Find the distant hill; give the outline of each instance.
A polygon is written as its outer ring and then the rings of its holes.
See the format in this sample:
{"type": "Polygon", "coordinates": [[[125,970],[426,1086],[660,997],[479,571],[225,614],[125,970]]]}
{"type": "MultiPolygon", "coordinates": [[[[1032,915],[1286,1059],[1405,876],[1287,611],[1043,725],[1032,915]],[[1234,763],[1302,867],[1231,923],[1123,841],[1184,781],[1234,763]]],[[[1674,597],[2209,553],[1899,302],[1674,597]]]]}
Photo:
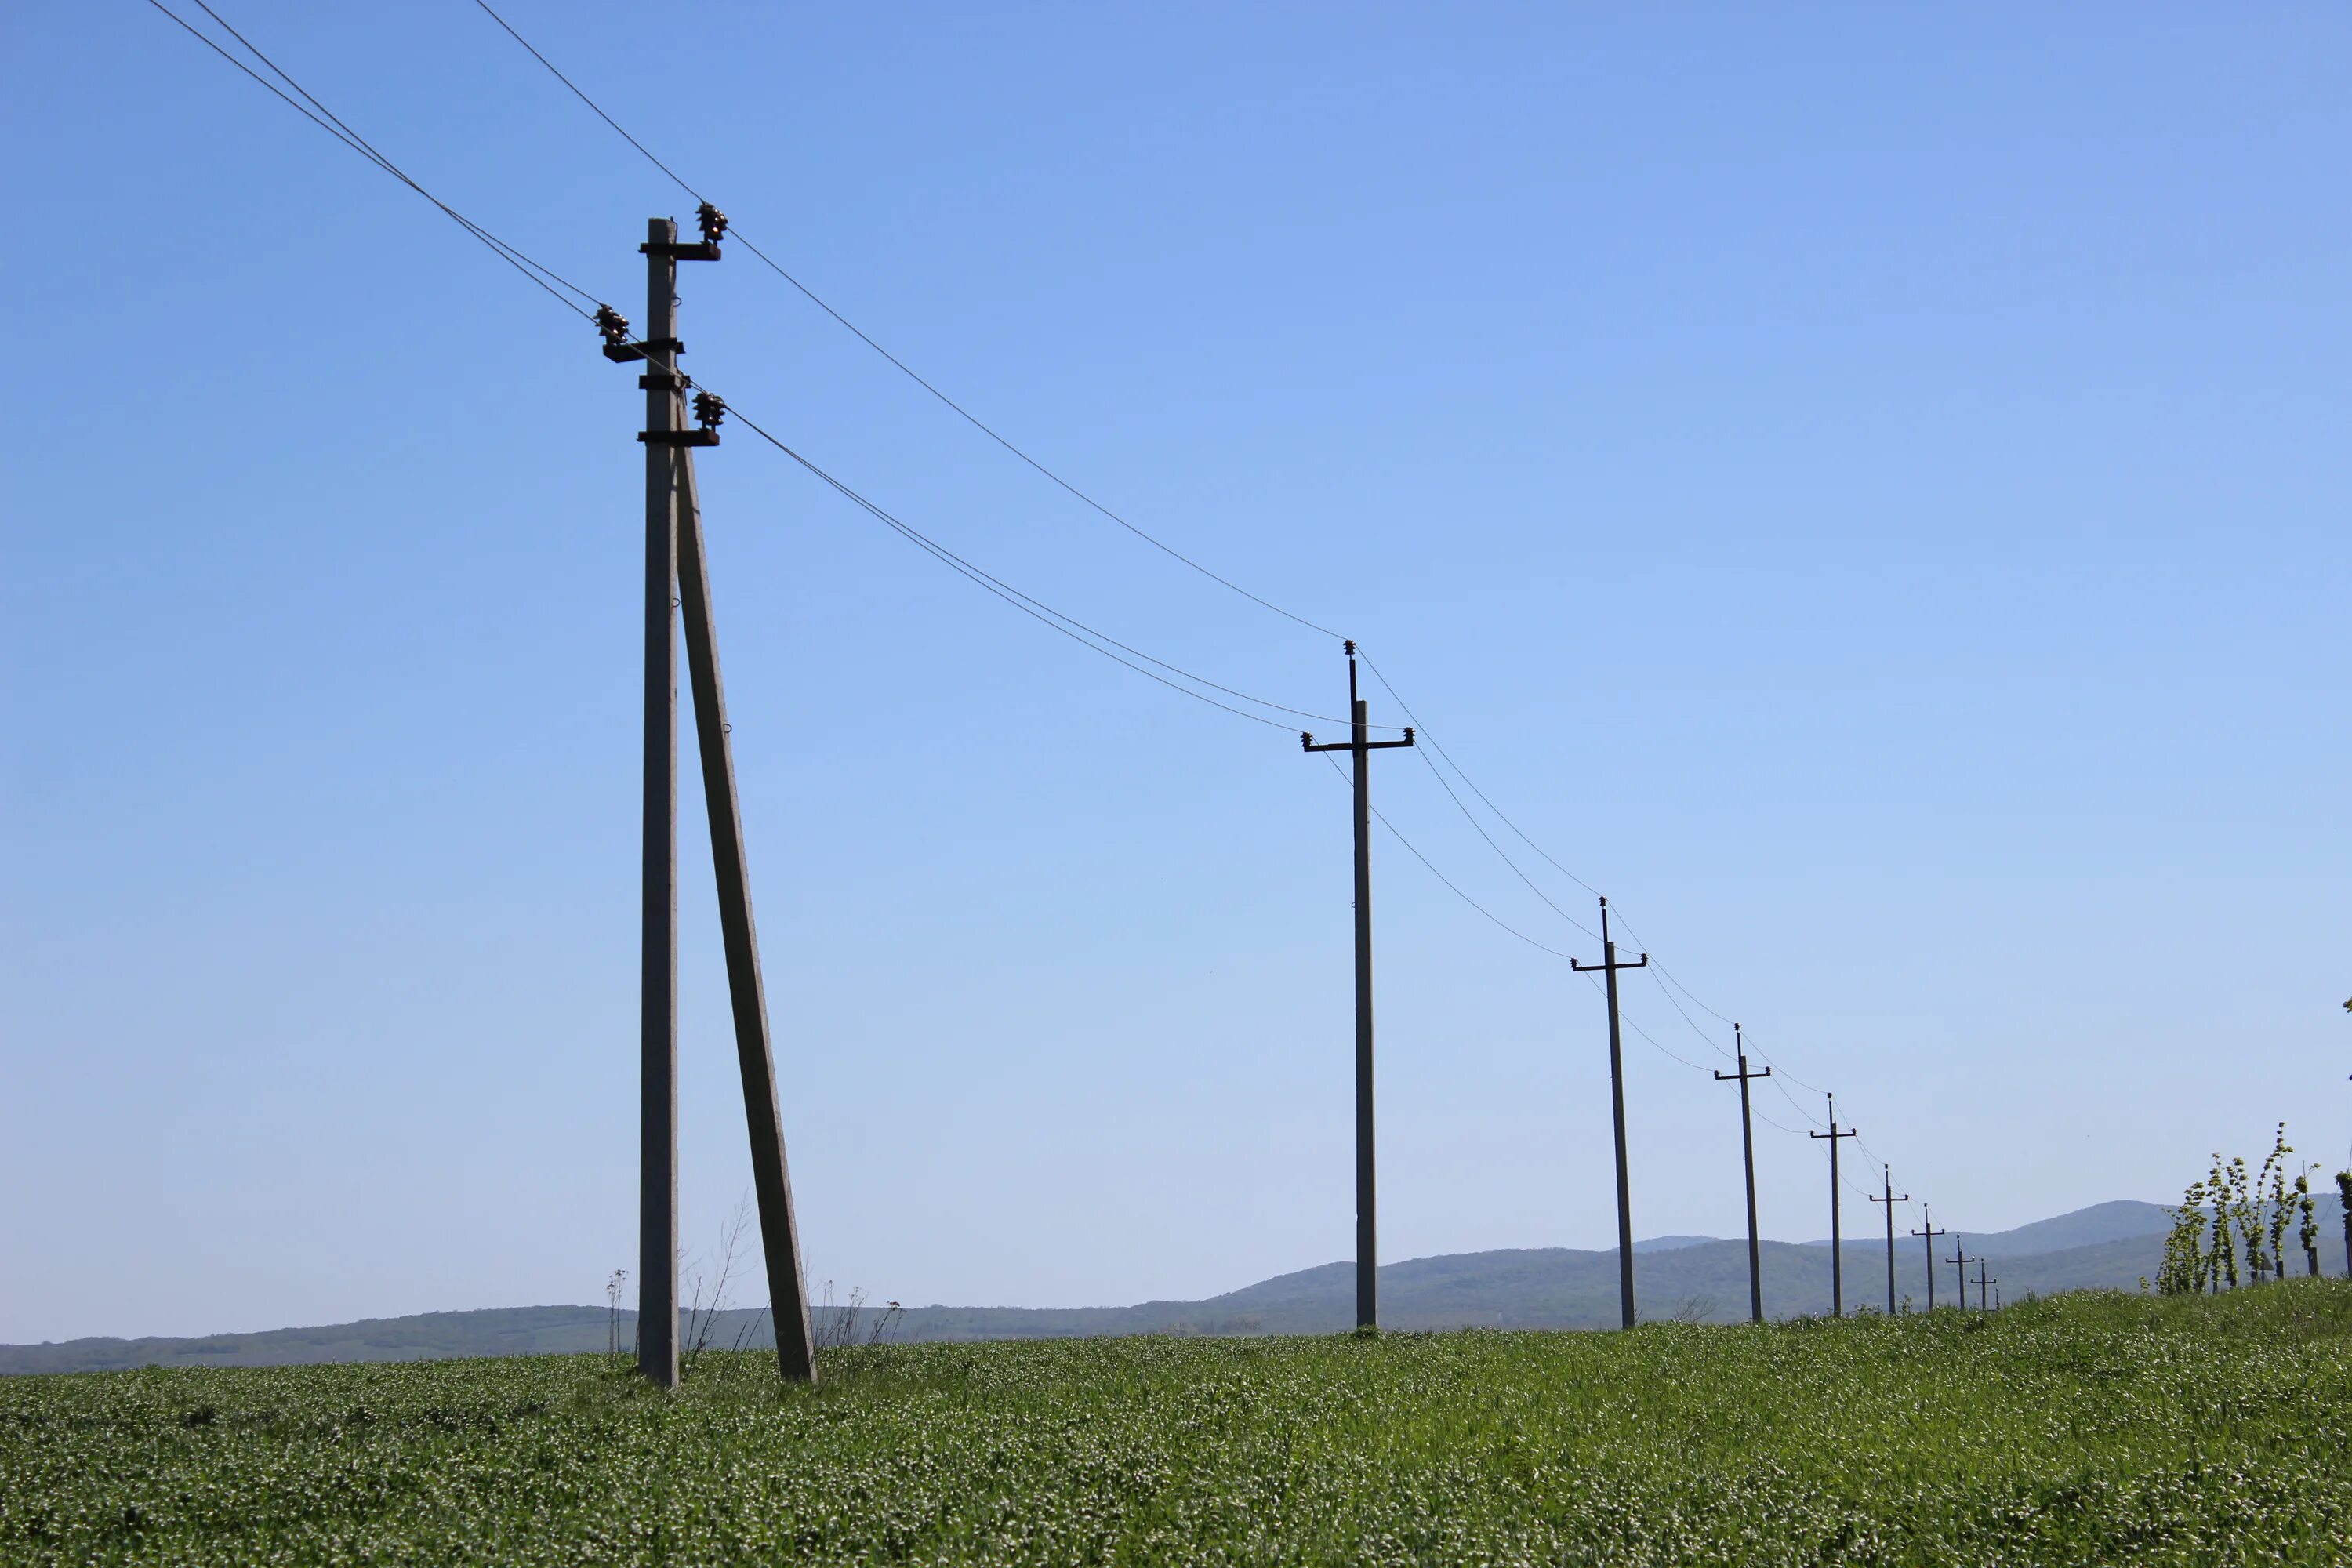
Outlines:
{"type": "MultiPolygon", "coordinates": [[[[86,1339],[54,1344],[0,1346],[0,1374],[91,1371],[149,1365],[247,1366],[578,1352],[605,1348],[609,1323],[604,1308],[560,1306],[433,1313],[325,1327],[188,1338],[86,1339]]],[[[1079,1309],[922,1307],[907,1310],[892,1335],[909,1342],[1141,1334],[1223,1335],[1339,1332],[1353,1324],[1353,1265],[1340,1261],[1286,1274],[1206,1300],[1079,1309]]],[[[1396,1329],[1615,1327],[1619,1314],[1616,1252],[1536,1248],[1428,1257],[1381,1268],[1381,1321],[1396,1329]]],[[[1980,1251],[2005,1300],[2085,1288],[2131,1289],[2158,1268],[2167,1223],[2158,1205],[2116,1201],[1997,1233],[1960,1233],[1971,1258],[1980,1251]]],[[[1746,1242],[1673,1236],[1636,1243],[1636,1304],[1643,1320],[1738,1321],[1748,1313],[1746,1242]]],[[[1766,1314],[1780,1318],[1830,1311],[1833,1258],[1828,1244],[1763,1243],[1761,1254],[1766,1314]]],[[[1886,1307],[1887,1256],[1884,1242],[1863,1237],[1843,1249],[1847,1309],[1886,1307]]],[[[1928,1302],[1927,1255],[1920,1240],[1897,1235],[1895,1292],[1916,1309],[1928,1302]]],[[[762,1314],[737,1310],[720,1316],[710,1339],[719,1345],[773,1343],[762,1314]]],[[[2320,1204],[2323,1267],[2332,1273],[2344,1268],[2340,1212],[2332,1194],[2320,1204]]],[[[1937,1238],[1934,1300],[1949,1305],[1956,1284],[1951,1237],[1937,1238]]],[[[624,1344],[634,1337],[634,1313],[618,1317],[624,1344]]]]}

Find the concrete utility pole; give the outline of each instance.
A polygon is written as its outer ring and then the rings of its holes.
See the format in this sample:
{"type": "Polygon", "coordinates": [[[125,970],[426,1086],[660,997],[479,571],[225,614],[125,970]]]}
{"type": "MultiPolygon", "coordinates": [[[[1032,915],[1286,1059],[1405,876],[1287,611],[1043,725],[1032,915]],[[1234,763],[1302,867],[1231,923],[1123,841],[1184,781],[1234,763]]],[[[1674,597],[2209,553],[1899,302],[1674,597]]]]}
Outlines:
{"type": "Polygon", "coordinates": [[[1829,1131],[1809,1131],[1810,1138],[1830,1142],[1830,1185],[1832,1203],[1833,1317],[1843,1318],[1843,1289],[1841,1209],[1838,1146],[1841,1140],[1859,1136],[1855,1130],[1840,1131],[1835,1121],[1833,1094],[1828,1094],[1829,1131]]]}
{"type": "Polygon", "coordinates": [[[1302,749],[1308,752],[1349,752],[1352,756],[1355,980],[1357,1257],[1357,1322],[1360,1329],[1377,1327],[1377,1251],[1370,861],[1370,851],[1369,752],[1414,745],[1414,730],[1406,727],[1400,741],[1370,742],[1366,704],[1359,696],[1356,646],[1351,638],[1343,644],[1349,665],[1350,738],[1347,742],[1318,744],[1311,733],[1301,733],[1302,749]]]}
{"type": "Polygon", "coordinates": [[[1760,1254],[1754,1167],[1749,1080],[1771,1077],[1769,1066],[1759,1072],[1749,1071],[1740,1026],[1735,1022],[1738,1070],[1729,1076],[1716,1070],[1714,1076],[1717,1081],[1738,1081],[1740,1097],[1747,1205],[1748,1256],[1751,1293],[1751,1321],[1763,1322],[1760,1285],[1760,1254]]]}
{"type": "Polygon", "coordinates": [[[1934,1288],[1933,1272],[1937,1263],[1933,1257],[1933,1240],[1937,1237],[1949,1232],[1933,1226],[1928,1205],[1923,1203],[1923,1229],[1913,1229],[1910,1234],[1923,1238],[1923,1249],[1925,1253],[1927,1303],[1927,1310],[1932,1313],[1934,1307],[1934,1288]]]}
{"type": "Polygon", "coordinates": [[[641,1131],[638,1357],[641,1373],[665,1388],[677,1386],[677,916],[676,792],[677,695],[674,608],[677,558],[677,509],[673,450],[661,438],[674,433],[676,361],[676,225],[666,218],[648,225],[646,338],[632,357],[646,363],[646,541],[641,908],[641,1131]]]}
{"type": "Polygon", "coordinates": [[[1955,1257],[1947,1260],[1955,1266],[1958,1284],[1956,1305],[1965,1312],[1967,1280],[1965,1270],[1967,1263],[1981,1259],[1969,1258],[1965,1253],[1963,1237],[1955,1234],[1955,1257]]]}
{"type": "Polygon", "coordinates": [[[1995,1279],[1987,1279],[1984,1268],[1985,1260],[1980,1254],[1977,1259],[1978,1268],[1977,1283],[1979,1294],[1979,1312],[1988,1311],[1987,1300],[1987,1289],[1999,1282],[1995,1279]]]}
{"type": "Polygon", "coordinates": [[[719,260],[726,217],[706,203],[698,212],[703,240],[681,245],[671,219],[651,220],[647,240],[649,331],[643,342],[627,341],[627,323],[605,308],[597,316],[608,359],[645,364],[647,510],[640,1289],[639,1367],[649,1379],[672,1389],[678,1382],[676,1043],[676,678],[673,609],[681,608],[732,1010],[780,1372],[787,1381],[811,1381],[814,1367],[803,1274],[785,1152],[723,688],[692,447],[718,446],[724,405],[707,392],[693,398],[698,428],[686,427],[687,378],[677,369],[676,267],[678,260],[719,260]]]}
{"type": "Polygon", "coordinates": [[[1604,972],[1609,1035],[1611,1078],[1614,1133],[1622,1327],[1629,1329],[1635,1325],[1633,1241],[1618,979],[1619,970],[1644,967],[1649,963],[1646,952],[1632,963],[1620,963],[1611,934],[1606,897],[1599,899],[1604,956],[1600,965],[1586,965],[1571,958],[1571,969],[1580,973],[1597,968],[1604,972]]]}
{"type": "Polygon", "coordinates": [[[1890,1317],[1895,1315],[1897,1308],[1896,1285],[1895,1244],[1893,1208],[1895,1204],[1911,1202],[1910,1194],[1894,1195],[1891,1184],[1891,1167],[1883,1165],[1885,1196],[1870,1195],[1870,1201],[1885,1205],[1886,1238],[1887,1311],[1890,1317]]]}

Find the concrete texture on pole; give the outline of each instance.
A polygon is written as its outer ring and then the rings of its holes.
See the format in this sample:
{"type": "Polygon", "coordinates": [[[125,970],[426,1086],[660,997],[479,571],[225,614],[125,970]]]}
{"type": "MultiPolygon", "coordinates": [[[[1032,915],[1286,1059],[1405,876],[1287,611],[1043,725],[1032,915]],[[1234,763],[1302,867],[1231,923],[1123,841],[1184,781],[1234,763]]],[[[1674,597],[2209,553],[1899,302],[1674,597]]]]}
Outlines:
{"type": "MultiPolygon", "coordinates": [[[[677,568],[677,503],[673,449],[651,439],[646,443],[646,551],[641,942],[641,1096],[638,1361],[641,1373],[664,1388],[678,1385],[677,1255],[676,847],[677,697],[674,608],[677,568]]],[[[646,431],[670,431],[677,404],[665,380],[675,374],[676,302],[675,222],[650,220],[646,246],[648,292],[644,363],[647,374],[646,431]]]]}

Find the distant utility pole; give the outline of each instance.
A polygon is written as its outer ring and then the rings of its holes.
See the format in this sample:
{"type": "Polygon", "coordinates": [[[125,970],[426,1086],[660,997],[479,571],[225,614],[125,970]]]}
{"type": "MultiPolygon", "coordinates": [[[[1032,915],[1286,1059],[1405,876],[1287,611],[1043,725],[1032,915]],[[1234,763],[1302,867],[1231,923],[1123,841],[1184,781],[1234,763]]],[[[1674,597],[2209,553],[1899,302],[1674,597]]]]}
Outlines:
{"type": "Polygon", "coordinates": [[[1604,957],[1599,965],[1586,965],[1572,958],[1571,970],[1582,972],[1597,968],[1605,972],[1614,1133],[1622,1326],[1630,1330],[1635,1322],[1633,1241],[1618,979],[1619,970],[1647,966],[1646,952],[1632,963],[1620,963],[1610,931],[1606,897],[1599,900],[1604,957]]]}
{"type": "Polygon", "coordinates": [[[1413,746],[1414,730],[1404,728],[1401,741],[1370,741],[1366,702],[1359,697],[1356,645],[1351,639],[1343,642],[1349,666],[1350,739],[1344,742],[1318,744],[1311,733],[1301,733],[1302,747],[1307,752],[1349,752],[1352,755],[1355,973],[1357,1256],[1357,1321],[1360,1329],[1378,1326],[1370,858],[1370,854],[1369,754],[1370,750],[1413,746]]]}
{"type": "Polygon", "coordinates": [[[707,202],[698,212],[703,240],[683,245],[670,218],[648,221],[647,336],[632,342],[626,321],[606,306],[596,316],[608,360],[644,364],[646,515],[641,987],[641,1203],[638,1353],[640,1372],[665,1388],[678,1384],[677,1066],[677,616],[681,609],[763,1247],[782,1375],[801,1382],[814,1377],[813,1348],[773,1067],[691,449],[717,446],[723,403],[705,392],[693,398],[698,428],[686,427],[688,379],[677,368],[677,263],[718,260],[727,219],[707,202]]]}
{"type": "Polygon", "coordinates": [[[1955,1257],[1947,1260],[1955,1266],[1958,1283],[1957,1304],[1964,1312],[1966,1291],[1968,1282],[1965,1272],[1966,1264],[1972,1261],[1981,1262],[1981,1258],[1972,1258],[1965,1254],[1963,1237],[1955,1235],[1955,1257]]]}
{"type": "Polygon", "coordinates": [[[1830,1184],[1832,1205],[1833,1317],[1843,1318],[1842,1234],[1838,1147],[1840,1140],[1857,1137],[1855,1130],[1840,1131],[1835,1121],[1833,1094],[1828,1094],[1829,1129],[1827,1132],[1812,1131],[1808,1134],[1811,1139],[1830,1141],[1830,1184]]]}
{"type": "Polygon", "coordinates": [[[1885,1196],[1870,1195],[1870,1201],[1885,1205],[1888,1306],[1887,1310],[1890,1317],[1896,1314],[1896,1289],[1895,1244],[1893,1208],[1895,1204],[1911,1202],[1910,1194],[1893,1194],[1891,1184],[1891,1167],[1883,1165],[1883,1177],[1885,1184],[1885,1196]]]}
{"type": "Polygon", "coordinates": [[[1763,1322],[1760,1284],[1760,1256],[1753,1152],[1749,1081],[1772,1076],[1769,1066],[1759,1072],[1749,1071],[1740,1026],[1735,1021],[1738,1070],[1729,1076],[1716,1070],[1716,1080],[1739,1082],[1746,1186],[1748,1257],[1751,1294],[1751,1321],[1763,1322]]]}
{"type": "Polygon", "coordinates": [[[1927,1310],[1931,1314],[1934,1308],[1934,1271],[1936,1261],[1933,1257],[1933,1242],[1935,1237],[1949,1232],[1933,1226],[1928,1205],[1923,1204],[1923,1229],[1913,1229],[1910,1234],[1923,1238],[1926,1265],[1927,1310]]]}
{"type": "Polygon", "coordinates": [[[1979,1312],[1988,1311],[1987,1300],[1987,1288],[1999,1282],[1987,1279],[1984,1268],[1985,1259],[1980,1254],[1977,1259],[1978,1267],[1977,1283],[1979,1294],[1979,1312]]]}

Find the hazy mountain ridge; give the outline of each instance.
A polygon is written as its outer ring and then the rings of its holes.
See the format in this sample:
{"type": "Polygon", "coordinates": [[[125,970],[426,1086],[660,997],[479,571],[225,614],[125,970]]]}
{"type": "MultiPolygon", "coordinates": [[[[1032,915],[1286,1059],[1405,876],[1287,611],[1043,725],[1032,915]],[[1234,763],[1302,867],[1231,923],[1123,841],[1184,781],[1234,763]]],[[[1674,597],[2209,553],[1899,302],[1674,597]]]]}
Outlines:
{"type": "MultiPolygon", "coordinates": [[[[0,1346],[0,1373],[66,1373],[159,1365],[255,1366],[580,1352],[604,1349],[614,1327],[603,1307],[555,1306],[431,1313],[320,1327],[191,1337],[92,1338],[51,1344],[0,1346]]],[[[1197,1335],[1337,1332],[1353,1324],[1353,1265],[1339,1261],[1275,1277],[1207,1300],[1076,1309],[923,1307],[906,1310],[892,1337],[914,1342],[1159,1333],[1197,1335]]],[[[1612,1328],[1620,1318],[1615,1250],[1525,1248],[1421,1258],[1381,1268],[1381,1321],[1391,1328],[1612,1328]]],[[[1977,1252],[2005,1300],[2091,1287],[2133,1289],[2159,1265],[2169,1216],[2161,1205],[2120,1200],[1995,1233],[1958,1233],[1969,1255],[1969,1302],[1974,1303],[1977,1252]]],[[[1635,1243],[1637,1306],[1643,1320],[1738,1321],[1748,1313],[1745,1241],[1678,1237],[1635,1243]]],[[[1761,1249],[1765,1312],[1774,1318],[1830,1311],[1833,1255],[1827,1244],[1765,1243],[1761,1249]]],[[[1885,1310],[1888,1293],[1884,1231],[1847,1241],[1843,1255],[1846,1307],[1885,1310]]],[[[1916,1308],[1927,1304],[1927,1250],[1898,1215],[1895,1292],[1916,1308]]],[[[715,1346],[773,1343],[760,1313],[739,1310],[720,1315],[709,1339],[715,1346]]],[[[2344,1268],[2341,1214],[2332,1194],[2319,1205],[2322,1267],[2333,1273],[2344,1268]]],[[[1949,1305],[1956,1284],[1952,1237],[1936,1237],[1934,1300],[1949,1305]]],[[[634,1333],[634,1313],[617,1316],[617,1336],[625,1346],[634,1333]]]]}

